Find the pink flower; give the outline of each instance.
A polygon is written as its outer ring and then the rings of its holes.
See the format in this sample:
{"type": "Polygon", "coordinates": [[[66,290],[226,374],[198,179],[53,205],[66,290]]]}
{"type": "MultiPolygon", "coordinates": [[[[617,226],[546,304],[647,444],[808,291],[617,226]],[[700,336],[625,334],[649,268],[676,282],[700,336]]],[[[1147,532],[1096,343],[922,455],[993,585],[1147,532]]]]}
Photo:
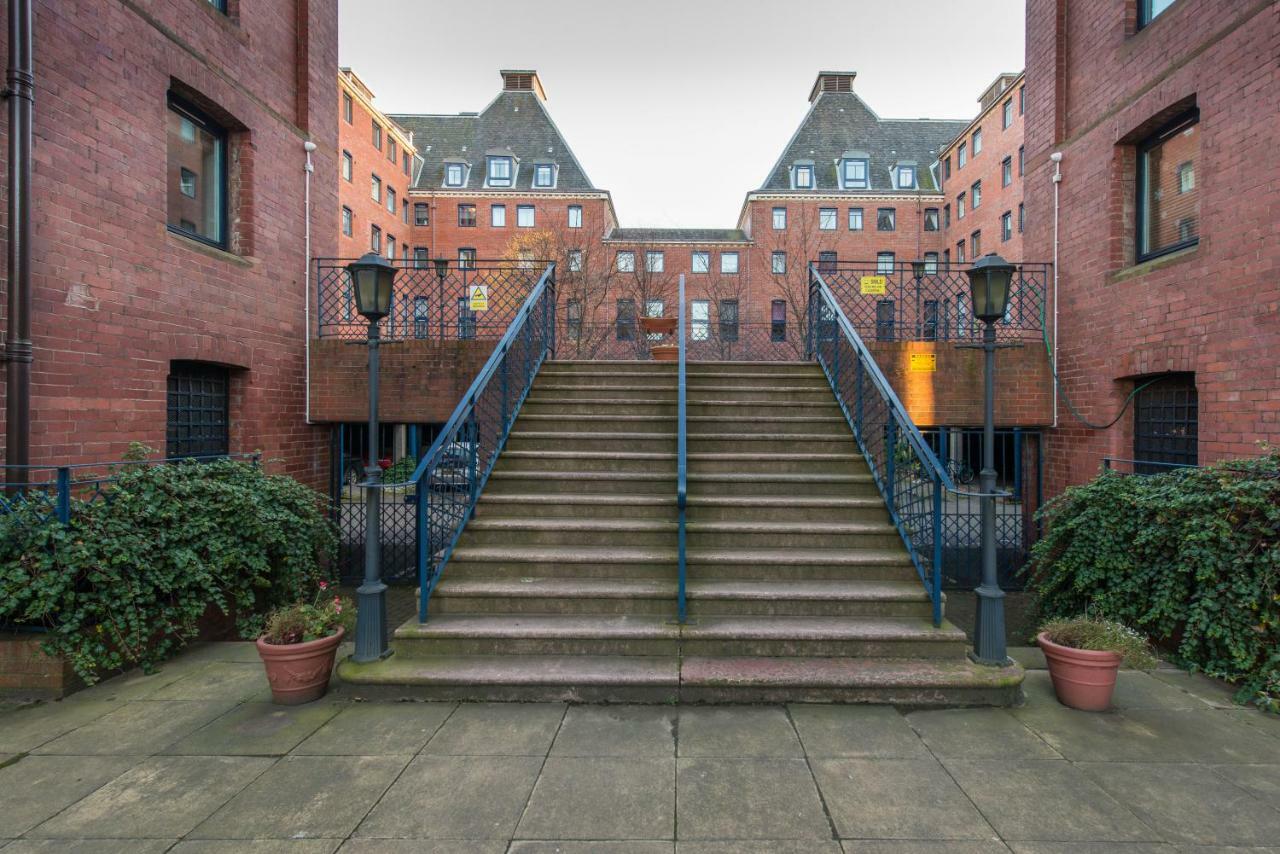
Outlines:
{"type": "Polygon", "coordinates": [[[319,589],[322,591],[327,590],[329,585],[326,581],[319,581],[319,589]]]}
{"type": "Polygon", "coordinates": [[[341,599],[339,596],[335,596],[333,600],[333,604],[340,606],[341,604],[341,599]]]}

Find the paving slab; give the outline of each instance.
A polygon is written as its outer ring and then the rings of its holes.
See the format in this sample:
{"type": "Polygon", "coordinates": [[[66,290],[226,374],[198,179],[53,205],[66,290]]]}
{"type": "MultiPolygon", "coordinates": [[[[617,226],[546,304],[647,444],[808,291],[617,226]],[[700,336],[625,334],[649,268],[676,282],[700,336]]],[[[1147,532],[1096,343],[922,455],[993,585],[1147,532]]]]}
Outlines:
{"type": "Polygon", "coordinates": [[[543,756],[437,756],[421,755],[413,760],[355,832],[356,837],[466,839],[511,839],[543,762],[543,756]]]}
{"type": "Polygon", "coordinates": [[[480,755],[545,756],[565,715],[567,705],[558,703],[480,703],[460,705],[426,745],[423,752],[429,755],[480,755]]]}
{"type": "Polygon", "coordinates": [[[617,841],[603,841],[598,840],[589,842],[573,841],[513,841],[507,854],[674,854],[676,844],[671,841],[649,841],[639,840],[617,841]]]}
{"type": "Polygon", "coordinates": [[[546,760],[515,834],[522,839],[606,840],[611,839],[657,840],[674,838],[675,800],[675,758],[645,759],[606,757],[553,757],[546,760]]]}
{"type": "MultiPolygon", "coordinates": [[[[1123,669],[1118,675],[1116,688],[1112,702],[1113,710],[1141,709],[1184,710],[1213,708],[1201,698],[1175,685],[1158,679],[1151,673],[1123,669]]],[[[1058,703],[1048,671],[1028,671],[1023,684],[1023,688],[1028,704],[1058,703]]]]}
{"type": "Polygon", "coordinates": [[[119,708],[123,704],[106,698],[89,701],[77,702],[66,701],[32,704],[0,716],[0,753],[15,754],[31,751],[43,744],[109,713],[119,708]]]}
{"type": "Polygon", "coordinates": [[[176,755],[246,755],[265,756],[286,754],[338,713],[344,707],[322,700],[299,706],[280,706],[269,703],[247,703],[237,706],[169,747],[165,752],[176,755]]]}
{"type": "Polygon", "coordinates": [[[316,839],[294,840],[271,839],[199,840],[185,840],[169,850],[168,854],[333,854],[342,843],[342,839],[316,839]]]}
{"type": "Polygon", "coordinates": [[[1043,652],[1038,646],[1019,646],[1007,648],[1007,654],[1027,671],[1038,670],[1044,670],[1047,666],[1043,652]]]}
{"type": "Polygon", "coordinates": [[[806,754],[812,758],[863,757],[892,758],[929,758],[929,751],[902,714],[892,707],[868,705],[821,705],[795,704],[787,707],[806,754]]]}
{"type": "Polygon", "coordinates": [[[156,672],[149,674],[144,673],[138,668],[105,679],[93,685],[79,690],[62,701],[68,703],[76,703],[97,700],[113,700],[124,701],[148,698],[156,692],[184,675],[185,669],[175,671],[166,666],[156,672]]]}
{"type": "Polygon", "coordinates": [[[797,758],[805,754],[784,706],[709,706],[705,707],[683,707],[679,710],[677,751],[680,757],[797,758]]]}
{"type": "Polygon", "coordinates": [[[202,701],[162,701],[140,700],[126,703],[113,711],[37,748],[33,753],[68,755],[150,755],[161,751],[181,738],[207,724],[225,710],[202,701]]]}
{"type": "Polygon", "coordinates": [[[1204,766],[1185,764],[1116,762],[1112,763],[1082,763],[1077,766],[1151,827],[1158,829],[1167,841],[1185,845],[1231,845],[1260,846],[1271,845],[1280,840],[1280,812],[1240,787],[1223,783],[1213,770],[1204,766]]]}
{"type": "Polygon", "coordinates": [[[1179,849],[1165,843],[1075,843],[1053,842],[1013,842],[1009,844],[1014,854],[1179,854],[1179,849]]]}
{"type": "Polygon", "coordinates": [[[191,832],[190,837],[204,839],[260,839],[345,838],[354,830],[409,762],[411,756],[292,756],[283,758],[191,832]]]}
{"type": "Polygon", "coordinates": [[[742,839],[832,839],[832,832],[806,761],[802,759],[752,759],[691,758],[677,760],[677,839],[735,840],[742,839]]]}
{"type": "Polygon", "coordinates": [[[197,664],[218,661],[249,663],[261,663],[254,641],[222,641],[220,642],[203,642],[190,645],[181,654],[179,661],[197,664]]]}
{"type": "Polygon", "coordinates": [[[1152,676],[1158,680],[1192,694],[1212,706],[1225,709],[1240,708],[1234,699],[1237,688],[1221,680],[1210,677],[1200,673],[1192,673],[1179,669],[1167,669],[1161,668],[1152,672],[1152,676]]]}
{"type": "Polygon", "coordinates": [[[32,830],[29,835],[38,838],[82,839],[92,837],[129,838],[175,838],[183,836],[271,766],[275,760],[260,757],[186,756],[162,756],[149,758],[61,813],[32,830]]]}
{"type": "Polygon", "coordinates": [[[339,847],[339,854],[506,854],[509,844],[504,840],[461,839],[457,840],[403,839],[349,839],[339,847]]]}
{"type": "Polygon", "coordinates": [[[1009,854],[1009,848],[998,840],[980,841],[948,840],[857,840],[847,839],[842,841],[844,854],[1009,854]]]}
{"type": "Polygon", "coordinates": [[[569,707],[551,749],[551,756],[660,758],[675,756],[676,709],[662,706],[575,705],[569,707]]]}
{"type": "Polygon", "coordinates": [[[1258,765],[1240,764],[1213,766],[1216,772],[1236,785],[1249,791],[1256,797],[1280,810],[1280,764],[1272,765],[1258,765]]]}
{"type": "Polygon", "coordinates": [[[827,808],[841,838],[990,840],[996,838],[993,830],[939,763],[934,759],[920,760],[842,758],[811,760],[813,771],[827,808]]]}
{"type": "Polygon", "coordinates": [[[1071,763],[1058,760],[980,761],[980,760],[942,760],[956,781],[1005,841],[1112,842],[1165,841],[1161,835],[1138,818],[1071,763]]]}
{"type": "Polygon", "coordinates": [[[392,755],[417,754],[456,708],[453,703],[430,703],[402,702],[398,703],[358,703],[345,708],[294,749],[294,754],[327,755],[392,755]]]}
{"type": "Polygon", "coordinates": [[[3,847],[5,854],[158,854],[169,851],[176,839],[120,839],[86,838],[84,839],[24,839],[16,840],[3,847]]]}
{"type": "Polygon", "coordinates": [[[251,699],[260,700],[270,697],[270,687],[261,663],[212,662],[200,668],[192,670],[161,688],[152,695],[151,699],[218,700],[231,705],[251,699]]]}
{"type": "Polygon", "coordinates": [[[17,837],[79,800],[126,771],[141,759],[136,757],[92,757],[29,756],[0,770],[0,839],[17,837]]]}
{"type": "Polygon", "coordinates": [[[812,839],[804,840],[779,840],[757,841],[740,840],[725,842],[678,841],[675,848],[676,854],[841,854],[840,842],[833,840],[824,841],[812,839]]]}
{"type": "Polygon", "coordinates": [[[911,712],[905,719],[919,735],[935,756],[977,759],[1062,758],[1046,742],[1010,713],[1002,709],[946,709],[911,712]]]}

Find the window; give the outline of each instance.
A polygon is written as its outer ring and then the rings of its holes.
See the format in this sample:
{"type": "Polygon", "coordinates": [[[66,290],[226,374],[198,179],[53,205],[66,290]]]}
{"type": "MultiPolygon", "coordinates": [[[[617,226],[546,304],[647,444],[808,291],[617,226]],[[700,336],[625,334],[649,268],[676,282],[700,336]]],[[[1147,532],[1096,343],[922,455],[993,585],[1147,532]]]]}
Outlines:
{"type": "Polygon", "coordinates": [[[353,236],[353,211],[349,208],[343,205],[341,218],[342,232],[345,236],[353,236]]]}
{"type": "Polygon", "coordinates": [[[383,129],[377,122],[373,122],[372,127],[372,142],[375,148],[381,151],[383,146],[382,143],[383,129]]]}
{"type": "Polygon", "coordinates": [[[895,314],[895,301],[891,299],[881,299],[876,302],[876,318],[875,339],[882,341],[894,341],[895,314]]]}
{"type": "Polygon", "coordinates": [[[965,214],[965,209],[966,193],[961,193],[957,196],[956,207],[956,216],[958,220],[964,218],[965,214]]]}
{"type": "Polygon", "coordinates": [[[706,251],[693,251],[691,254],[691,273],[708,273],[710,266],[710,253],[706,251]]]}
{"type": "Polygon", "coordinates": [[[814,185],[813,176],[813,166],[808,164],[804,165],[798,165],[793,166],[792,184],[794,189],[812,189],[814,185]]]}
{"type": "Polygon", "coordinates": [[[380,204],[382,200],[382,183],[380,177],[375,174],[371,175],[371,196],[372,200],[380,204]]]}
{"type": "Polygon", "coordinates": [[[389,234],[386,243],[386,257],[390,260],[395,260],[396,240],[395,236],[389,234]]]}
{"type": "Polygon", "coordinates": [[[511,157],[488,157],[487,162],[487,185],[491,187],[512,187],[513,162],[511,157]]]}
{"type": "Polygon", "coordinates": [[[982,128],[977,128],[972,135],[972,153],[973,157],[977,157],[980,153],[982,148],[982,128]]]}
{"type": "Polygon", "coordinates": [[[460,187],[464,186],[466,176],[465,165],[460,163],[450,163],[445,165],[445,187],[460,187]]]}
{"type": "Polygon", "coordinates": [[[582,250],[578,249],[569,249],[567,252],[567,268],[569,272],[582,272],[583,257],[582,250]]]}
{"type": "Polygon", "coordinates": [[[393,164],[397,163],[398,157],[397,144],[395,139],[388,136],[387,145],[388,160],[393,164]]]}
{"type": "Polygon", "coordinates": [[[461,340],[467,340],[476,338],[476,331],[477,321],[476,312],[472,311],[467,297],[459,297],[456,302],[458,319],[457,320],[457,337],[461,340]]]}
{"type": "Polygon", "coordinates": [[[896,208],[879,208],[877,214],[877,231],[894,231],[896,228],[896,208]]]}
{"type": "Polygon", "coordinates": [[[739,271],[739,253],[735,251],[733,252],[722,252],[720,258],[720,270],[721,274],[737,274],[739,271]]]}
{"type": "Polygon", "coordinates": [[[868,160],[859,158],[850,158],[842,160],[841,176],[843,189],[865,189],[869,188],[868,177],[868,160]]]}
{"type": "Polygon", "coordinates": [[[957,150],[958,168],[963,168],[967,162],[967,147],[966,143],[960,143],[957,150]]]}
{"type": "Polygon", "coordinates": [[[401,219],[403,223],[407,225],[410,223],[409,208],[409,203],[407,199],[402,201],[401,212],[401,219]]]}
{"type": "Polygon", "coordinates": [[[1010,240],[1013,233],[1013,216],[1011,211],[1007,211],[1002,214],[1001,221],[1001,238],[1002,242],[1010,240]]]}
{"type": "Polygon", "coordinates": [[[167,197],[167,224],[169,229],[217,246],[226,247],[228,235],[226,148],[227,142],[226,132],[202,114],[171,97],[169,101],[167,120],[167,155],[169,182],[167,197]]]}
{"type": "Polygon", "coordinates": [[[848,229],[852,231],[859,231],[863,230],[863,208],[848,208],[848,229]]]}
{"type": "Polygon", "coordinates": [[[949,155],[943,160],[943,172],[944,180],[951,178],[951,159],[949,155]]]}
{"type": "Polygon", "coordinates": [[[634,299],[626,298],[616,300],[615,338],[620,341],[631,341],[635,339],[636,333],[636,305],[634,299]]]}
{"type": "Polygon", "coordinates": [[[785,230],[787,226],[787,209],[784,207],[774,207],[772,210],[772,228],[775,230],[785,230]]]}
{"type": "Polygon", "coordinates": [[[1001,168],[1001,183],[1003,187],[1007,187],[1012,183],[1013,171],[1012,157],[1007,157],[1002,161],[1001,168]]]}
{"type": "Polygon", "coordinates": [[[949,204],[945,204],[943,210],[943,228],[949,228],[951,224],[951,208],[949,204]]]}
{"type": "Polygon", "coordinates": [[[458,268],[468,270],[475,268],[476,258],[476,249],[463,247],[458,249],[458,268]]]}
{"type": "Polygon", "coordinates": [[[517,205],[517,226],[523,228],[532,228],[535,224],[535,208],[531,205],[517,205]]]}
{"type": "Polygon", "coordinates": [[[956,259],[957,263],[964,263],[966,260],[966,245],[963,239],[956,244],[956,259]]]}
{"type": "MultiPolygon", "coordinates": [[[[1136,394],[1134,413],[1134,458],[1141,463],[1158,463],[1192,465],[1198,464],[1198,396],[1194,374],[1169,374],[1136,394]]],[[[1169,471],[1169,465],[1139,465],[1134,468],[1139,475],[1169,471]]]]}
{"type": "Polygon", "coordinates": [[[645,268],[646,272],[655,273],[660,273],[664,272],[665,264],[665,259],[663,251],[645,251],[645,268]]]}
{"type": "Polygon", "coordinates": [[[417,226],[428,226],[430,223],[429,203],[414,203],[414,224],[417,226]]]}
{"type": "Polygon", "coordinates": [[[353,179],[353,159],[351,153],[344,150],[342,153],[341,174],[342,178],[350,183],[353,179]]]}
{"type": "Polygon", "coordinates": [[[498,228],[506,227],[506,206],[503,204],[495,204],[491,206],[491,227],[498,228]]]}
{"type": "Polygon", "coordinates": [[[1023,234],[1025,219],[1025,211],[1023,203],[1019,203],[1018,210],[1018,232],[1023,234]]]}
{"type": "Polygon", "coordinates": [[[897,189],[914,189],[916,185],[915,176],[915,166],[899,166],[896,171],[897,185],[897,189]]]}
{"type": "Polygon", "coordinates": [[[974,231],[971,235],[970,257],[976,260],[981,256],[981,231],[974,231]]]}
{"type": "Polygon", "coordinates": [[[413,297],[412,305],[414,337],[418,339],[430,338],[431,322],[430,302],[426,296],[418,295],[413,297]]]}
{"type": "Polygon", "coordinates": [[[410,157],[407,151],[402,153],[402,170],[406,176],[410,175],[410,157]]]}
{"type": "Polygon", "coordinates": [[[925,268],[925,273],[929,275],[937,274],[939,267],[939,256],[937,252],[927,252],[924,254],[925,268]]]}
{"type": "Polygon", "coordinates": [[[950,251],[951,250],[947,249],[943,251],[943,264],[945,269],[949,270],[950,268],[951,258],[950,251]]]}
{"type": "Polygon", "coordinates": [[[818,253],[818,269],[820,273],[831,273],[835,272],[838,262],[838,254],[834,251],[822,251],[818,253]]]}
{"type": "Polygon", "coordinates": [[[971,197],[971,210],[975,211],[980,207],[981,201],[981,180],[973,183],[970,193],[971,197]]]}
{"type": "Polygon", "coordinates": [[[577,205],[570,205],[568,208],[568,228],[583,228],[583,210],[581,206],[577,205]]]}
{"type": "Polygon", "coordinates": [[[781,342],[786,341],[786,301],[781,299],[771,301],[770,322],[770,340],[774,342],[781,342]]]}
{"type": "Polygon", "coordinates": [[[1024,176],[1024,147],[1020,146],[1018,150],[1018,162],[1017,173],[1019,177],[1024,176]]]}
{"type": "Polygon", "coordinates": [[[371,236],[370,247],[372,252],[381,254],[382,249],[382,236],[381,229],[376,225],[371,225],[371,236]]]}
{"type": "Polygon", "coordinates": [[[1025,85],[1019,87],[1018,98],[1018,111],[1020,116],[1024,114],[1025,98],[1025,85]]]}
{"type": "Polygon", "coordinates": [[[635,268],[635,263],[634,252],[629,250],[619,250],[616,255],[616,270],[619,272],[634,272],[635,268]]]}
{"type": "Polygon", "coordinates": [[[937,339],[939,308],[939,302],[935,299],[928,299],[924,301],[921,334],[923,340],[931,341],[937,339]]]}
{"type": "Polygon", "coordinates": [[[786,273],[786,255],[785,251],[773,251],[771,257],[771,273],[780,275],[786,273]]]}
{"type": "Polygon", "coordinates": [[[924,231],[939,231],[939,212],[937,208],[926,208],[924,211],[924,231]]]}
{"type": "Polygon", "coordinates": [[[172,361],[167,378],[166,417],[166,456],[170,458],[222,455],[229,453],[229,401],[230,371],[224,367],[196,362],[172,361]]]}
{"type": "Polygon", "coordinates": [[[582,330],[582,303],[580,299],[576,298],[569,298],[566,303],[566,324],[568,334],[571,340],[576,340],[580,339],[582,330]]]}
{"type": "Polygon", "coordinates": [[[1141,28],[1148,25],[1171,6],[1176,0],[1138,0],[1138,27],[1141,28]]]}
{"type": "Polygon", "coordinates": [[[349,92],[342,92],[342,113],[344,121],[349,124],[353,124],[353,99],[349,92]]]}
{"type": "Polygon", "coordinates": [[[648,299],[645,304],[645,308],[646,316],[652,318],[660,318],[664,316],[665,306],[664,300],[660,299],[648,299]]]}
{"type": "Polygon", "coordinates": [[[413,248],[413,267],[419,269],[427,269],[429,260],[429,248],[419,246],[413,248]]]}
{"type": "Polygon", "coordinates": [[[533,186],[536,188],[550,188],[554,186],[555,182],[555,172],[554,167],[550,164],[537,164],[534,168],[533,186]]]}
{"type": "Polygon", "coordinates": [[[396,193],[394,188],[388,187],[386,193],[386,204],[387,210],[393,214],[395,214],[397,206],[396,203],[396,193]]]}
{"type": "Polygon", "coordinates": [[[1199,203],[1195,172],[1195,164],[1199,154],[1198,113],[1191,113],[1180,118],[1139,145],[1137,171],[1137,260],[1140,261],[1195,244],[1198,240],[1199,203]]]}
{"type": "Polygon", "coordinates": [[[476,227],[476,208],[474,204],[458,204],[457,209],[458,227],[476,227]]]}
{"type": "Polygon", "coordinates": [[[888,275],[895,273],[895,253],[891,252],[878,252],[877,257],[876,273],[880,275],[888,275]]]}
{"type": "Polygon", "coordinates": [[[739,304],[737,299],[722,299],[719,303],[719,330],[720,340],[726,342],[736,342],[739,338],[739,304]]]}
{"type": "Polygon", "coordinates": [[[1011,98],[1004,102],[1002,110],[1002,126],[1005,130],[1013,124],[1013,99],[1011,98]]]}
{"type": "Polygon", "coordinates": [[[821,208],[819,211],[819,226],[820,230],[835,230],[837,222],[837,210],[834,208],[821,208]]]}
{"type": "Polygon", "coordinates": [[[706,341],[709,337],[709,300],[692,300],[690,306],[690,336],[692,341],[706,341]]]}

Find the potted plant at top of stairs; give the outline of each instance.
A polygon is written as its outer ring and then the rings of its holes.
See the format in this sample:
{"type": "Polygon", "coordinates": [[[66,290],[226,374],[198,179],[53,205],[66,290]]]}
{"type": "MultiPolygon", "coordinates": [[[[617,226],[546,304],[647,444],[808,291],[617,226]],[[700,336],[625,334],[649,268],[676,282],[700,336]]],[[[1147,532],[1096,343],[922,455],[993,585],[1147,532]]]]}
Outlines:
{"type": "MultiPolygon", "coordinates": [[[[645,316],[640,318],[641,329],[647,335],[660,335],[668,339],[675,331],[678,318],[652,317],[645,316]]],[[[650,343],[650,352],[655,361],[675,361],[678,357],[678,345],[673,343],[656,343],[650,343]]]]}
{"type": "Polygon", "coordinates": [[[314,701],[326,693],[333,668],[337,648],[352,625],[355,612],[349,600],[336,596],[329,598],[328,583],[321,582],[313,603],[300,603],[275,611],[269,616],[265,632],[255,643],[263,661],[274,702],[283,705],[294,705],[314,701]]]}
{"type": "Polygon", "coordinates": [[[1036,639],[1045,656],[1056,696],[1063,705],[1086,711],[1105,711],[1110,705],[1119,667],[1123,664],[1135,669],[1149,670],[1155,667],[1156,659],[1146,638],[1120,623],[1086,617],[1050,621],[1043,626],[1036,639]]]}

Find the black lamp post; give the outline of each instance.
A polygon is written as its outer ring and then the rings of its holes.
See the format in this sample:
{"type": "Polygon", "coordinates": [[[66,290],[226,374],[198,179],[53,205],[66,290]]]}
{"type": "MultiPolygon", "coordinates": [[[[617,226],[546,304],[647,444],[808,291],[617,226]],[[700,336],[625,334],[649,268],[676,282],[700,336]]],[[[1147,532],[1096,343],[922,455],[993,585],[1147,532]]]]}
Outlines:
{"type": "Polygon", "coordinates": [[[925,274],[925,262],[922,260],[913,260],[911,264],[916,296],[915,314],[917,326],[917,333],[920,338],[924,338],[924,319],[922,313],[922,279],[925,274]]]}
{"type": "Polygon", "coordinates": [[[437,276],[438,284],[438,306],[439,340],[443,343],[445,334],[445,281],[448,275],[449,263],[448,259],[442,258],[435,258],[433,262],[437,276]]]}
{"type": "Polygon", "coordinates": [[[1008,306],[1014,266],[996,254],[989,254],[976,261],[968,271],[973,315],[985,324],[981,348],[984,352],[984,418],[982,464],[980,475],[982,576],[980,586],[975,590],[977,601],[973,659],[979,663],[992,666],[1005,666],[1008,662],[1005,634],[1004,594],[999,585],[996,562],[995,506],[996,476],[994,465],[994,366],[997,347],[994,323],[1005,315],[1008,306]]]}
{"type": "Polygon", "coordinates": [[[389,655],[385,596],[386,586],[381,579],[380,556],[380,502],[381,470],[378,464],[378,403],[380,320],[390,314],[393,285],[397,269],[377,253],[368,253],[347,267],[353,286],[357,310],[368,322],[369,374],[368,454],[365,489],[366,494],[365,566],[363,583],[357,590],[357,619],[353,660],[357,662],[376,661],[389,655]]]}

